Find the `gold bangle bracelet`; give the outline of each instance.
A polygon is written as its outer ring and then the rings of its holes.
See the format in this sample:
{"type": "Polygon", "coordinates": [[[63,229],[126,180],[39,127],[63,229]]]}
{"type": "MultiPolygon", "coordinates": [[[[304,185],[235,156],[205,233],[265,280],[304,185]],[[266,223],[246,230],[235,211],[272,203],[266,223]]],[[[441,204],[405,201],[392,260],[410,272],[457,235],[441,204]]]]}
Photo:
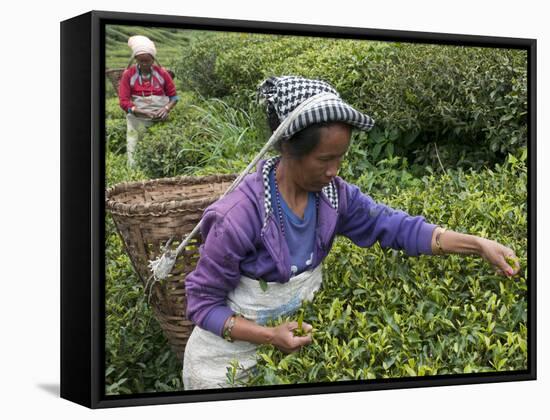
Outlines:
{"type": "Polygon", "coordinates": [[[446,228],[440,227],[440,229],[438,233],[436,234],[435,241],[437,247],[440,254],[444,254],[444,252],[441,246],[440,239],[441,235],[446,231],[446,228]]]}
{"type": "Polygon", "coordinates": [[[230,318],[228,326],[224,329],[223,334],[223,338],[228,341],[231,342],[233,342],[233,340],[231,336],[232,329],[235,323],[235,315],[232,315],[230,318]]]}

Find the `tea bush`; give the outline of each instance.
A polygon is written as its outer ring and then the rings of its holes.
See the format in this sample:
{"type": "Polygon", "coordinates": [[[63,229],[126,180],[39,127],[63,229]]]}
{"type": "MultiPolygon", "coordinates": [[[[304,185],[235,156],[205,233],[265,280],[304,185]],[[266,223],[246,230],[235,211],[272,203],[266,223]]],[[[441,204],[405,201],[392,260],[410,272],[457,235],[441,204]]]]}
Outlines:
{"type": "MultiPolygon", "coordinates": [[[[484,260],[470,256],[436,256],[406,257],[402,252],[382,249],[377,245],[367,249],[358,248],[345,238],[339,238],[325,261],[323,286],[312,302],[303,305],[305,320],[315,327],[314,343],[297,354],[285,355],[273,348],[260,347],[256,374],[246,385],[311,382],[524,369],[526,365],[526,286],[527,270],[523,269],[519,278],[511,279],[495,275],[484,260]]],[[[370,171],[359,177],[357,184],[379,201],[414,214],[424,214],[430,222],[443,224],[454,230],[473,233],[498,240],[514,248],[520,258],[522,267],[526,267],[526,152],[522,151],[494,169],[478,172],[448,171],[446,175],[431,174],[421,178],[413,178],[404,168],[402,158],[380,160],[377,171],[370,171]]],[[[172,354],[159,326],[146,303],[143,290],[108,216],[106,227],[106,322],[107,392],[113,394],[173,390],[181,390],[181,362],[172,354]]],[[[147,178],[144,173],[126,168],[125,155],[107,155],[107,178],[110,185],[125,180],[147,178]]]]}
{"type": "MultiPolygon", "coordinates": [[[[126,120],[116,98],[106,100],[106,178],[108,187],[118,182],[168,176],[240,172],[270,137],[262,109],[254,104],[256,85],[267,76],[293,73],[330,81],[348,102],[372,115],[378,123],[369,134],[356,132],[339,174],[379,201],[455,230],[493,238],[515,249],[523,268],[519,277],[511,279],[495,275],[486,262],[472,256],[436,256],[406,257],[402,252],[373,247],[364,250],[339,237],[324,264],[323,286],[312,301],[303,305],[304,320],[314,325],[314,342],[299,353],[287,355],[266,346],[259,348],[256,374],[243,385],[314,382],[524,369],[527,361],[526,300],[527,177],[526,170],[526,78],[525,55],[522,51],[325,39],[269,37],[261,35],[210,33],[178,34],[149,27],[147,35],[156,36],[176,60],[162,64],[175,64],[180,101],[167,122],[154,125],[145,133],[136,150],[137,169],[127,168],[125,152],[126,120]]],[[[181,363],[171,351],[154,317],[111,218],[106,214],[106,393],[119,394],[182,390],[181,363]]],[[[114,25],[107,38],[111,66],[126,64],[126,38],[135,29],[114,25]]],[[[236,366],[228,371],[229,380],[235,382],[236,366]]]]}
{"type": "MultiPolygon", "coordinates": [[[[368,249],[359,248],[345,238],[338,238],[331,252],[324,262],[323,286],[312,301],[303,305],[304,320],[314,326],[313,343],[297,353],[287,355],[270,346],[261,346],[258,351],[258,363],[254,375],[244,381],[235,381],[238,365],[228,369],[228,379],[239,385],[263,385],[387,378],[527,369],[527,317],[526,254],[527,250],[526,195],[527,175],[525,166],[526,154],[523,150],[518,157],[510,156],[504,165],[482,173],[453,171],[442,177],[430,175],[408,188],[390,181],[390,191],[374,193],[373,197],[395,208],[405,209],[411,214],[422,214],[435,223],[443,223],[451,229],[495,239],[514,248],[523,268],[519,277],[511,278],[496,275],[488,263],[478,257],[457,255],[408,257],[401,251],[381,248],[378,244],[368,249]]],[[[358,183],[363,186],[371,184],[367,174],[358,183]]]]}
{"type": "Polygon", "coordinates": [[[241,109],[254,100],[257,86],[263,79],[271,75],[294,74],[327,80],[333,84],[346,101],[375,117],[378,129],[371,132],[369,146],[391,148],[388,153],[407,157],[412,164],[435,166],[438,162],[434,142],[441,150],[440,158],[449,165],[480,168],[485,162],[496,163],[526,144],[527,85],[526,51],[515,50],[350,40],[223,33],[203,38],[198,38],[184,51],[176,71],[179,78],[205,96],[222,97],[241,109]]]}

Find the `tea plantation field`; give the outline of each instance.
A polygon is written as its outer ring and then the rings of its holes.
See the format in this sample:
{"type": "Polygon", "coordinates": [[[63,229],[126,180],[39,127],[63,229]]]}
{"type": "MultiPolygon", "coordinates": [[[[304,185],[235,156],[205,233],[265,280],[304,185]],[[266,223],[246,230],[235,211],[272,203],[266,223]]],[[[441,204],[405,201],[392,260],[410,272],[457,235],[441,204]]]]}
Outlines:
{"type": "MultiPolygon", "coordinates": [[[[240,172],[270,137],[262,110],[251,94],[262,77],[271,72],[300,72],[309,77],[327,77],[352,104],[372,110],[378,125],[370,134],[355,133],[339,174],[378,201],[453,230],[494,239],[516,250],[522,269],[516,278],[500,277],[481,257],[453,255],[409,257],[400,251],[374,246],[362,249],[340,236],[323,264],[323,284],[313,301],[304,303],[298,315],[314,327],[313,344],[289,356],[269,346],[258,347],[258,365],[253,376],[237,381],[238,365],[228,367],[228,383],[243,386],[339,381],[525,370],[527,366],[527,159],[523,60],[518,54],[487,55],[483,52],[417,47],[413,54],[449,69],[437,84],[419,65],[406,77],[419,82],[405,92],[394,76],[411,50],[401,45],[362,44],[304,39],[294,46],[281,39],[205,33],[172,29],[113,26],[107,28],[106,68],[126,67],[129,57],[127,37],[140,32],[156,41],[160,63],[175,70],[180,101],[167,120],[147,130],[136,151],[137,168],[127,168],[125,150],[126,120],[111,86],[106,85],[106,186],[121,182],[169,176],[240,172]],[[381,89],[374,94],[352,73],[367,64],[373,73],[372,83],[381,89]],[[488,73],[471,83],[463,76],[472,72],[470,63],[476,61],[488,73]],[[270,51],[270,61],[253,60],[256,51],[270,51]],[[285,54],[297,57],[294,69],[283,59],[285,54]],[[338,76],[343,66],[347,69],[345,78],[338,76]],[[415,121],[415,111],[424,117],[415,121]]],[[[169,348],[110,217],[107,213],[105,234],[106,258],[106,356],[105,377],[107,394],[125,394],[182,390],[181,362],[169,348]]]]}

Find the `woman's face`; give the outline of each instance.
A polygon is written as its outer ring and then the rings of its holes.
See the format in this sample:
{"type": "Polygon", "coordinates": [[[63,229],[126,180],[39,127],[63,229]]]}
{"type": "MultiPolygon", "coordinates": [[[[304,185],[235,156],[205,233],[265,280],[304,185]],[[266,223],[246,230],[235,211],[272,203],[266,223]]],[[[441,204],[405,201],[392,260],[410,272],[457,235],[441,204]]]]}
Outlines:
{"type": "Polygon", "coordinates": [[[349,125],[342,123],[334,123],[320,128],[320,140],[316,147],[307,155],[297,159],[291,159],[293,168],[294,180],[299,186],[305,190],[315,192],[319,191],[331,182],[332,178],[336,176],[340,167],[342,160],[350,145],[351,129],[349,125]]]}
{"type": "Polygon", "coordinates": [[[147,73],[150,72],[151,68],[153,64],[153,57],[149,54],[140,54],[135,57],[137,63],[142,71],[147,73]]]}

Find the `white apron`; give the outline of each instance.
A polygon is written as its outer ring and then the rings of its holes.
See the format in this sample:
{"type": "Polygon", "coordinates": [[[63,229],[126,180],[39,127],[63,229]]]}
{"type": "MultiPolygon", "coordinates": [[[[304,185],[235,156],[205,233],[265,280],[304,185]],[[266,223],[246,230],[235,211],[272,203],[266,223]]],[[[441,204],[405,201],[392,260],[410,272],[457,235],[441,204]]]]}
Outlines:
{"type": "MultiPolygon", "coordinates": [[[[141,132],[146,128],[152,125],[155,121],[148,118],[137,117],[130,113],[126,113],[127,123],[127,149],[128,165],[132,167],[135,163],[133,157],[136,145],[140,137],[141,132]]],[[[132,100],[135,106],[146,111],[157,111],[161,108],[169,103],[169,97],[167,96],[153,95],[144,97],[142,96],[133,95],[132,100]]]]}
{"type": "MultiPolygon", "coordinates": [[[[249,342],[237,340],[230,342],[211,332],[195,326],[186,346],[183,363],[183,381],[185,390],[219,388],[236,386],[228,384],[227,377],[227,368],[235,359],[243,370],[239,368],[236,378],[242,380],[256,364],[256,350],[258,345],[249,342]]],[[[266,292],[261,289],[259,281],[242,275],[236,289],[229,293],[226,302],[231,309],[244,317],[261,325],[265,324],[268,320],[292,314],[299,308],[303,300],[312,300],[315,292],[320,288],[322,280],[322,264],[319,264],[315,269],[303,272],[292,278],[286,283],[269,282],[266,292]]]]}

